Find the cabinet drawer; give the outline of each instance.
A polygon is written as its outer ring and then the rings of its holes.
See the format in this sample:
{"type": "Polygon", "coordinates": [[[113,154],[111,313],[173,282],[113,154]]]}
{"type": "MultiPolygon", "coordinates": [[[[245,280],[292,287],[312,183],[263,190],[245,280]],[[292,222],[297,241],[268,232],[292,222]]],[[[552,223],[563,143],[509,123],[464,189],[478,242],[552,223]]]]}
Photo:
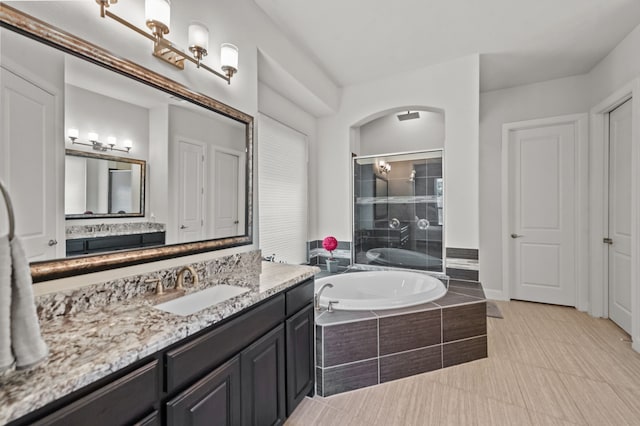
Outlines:
{"type": "Polygon", "coordinates": [[[154,403],[158,397],[159,380],[158,361],[153,361],[72,403],[35,423],[35,425],[48,425],[73,426],[77,425],[108,426],[130,424],[140,421],[146,415],[152,411],[154,403]]]}
{"type": "Polygon", "coordinates": [[[141,244],[141,235],[121,235],[123,236],[103,237],[87,240],[87,251],[114,250],[137,247],[141,244]]]}
{"type": "Polygon", "coordinates": [[[314,279],[312,278],[300,284],[286,293],[286,315],[289,316],[295,313],[313,300],[314,290],[314,279]]]}
{"type": "Polygon", "coordinates": [[[166,352],[166,391],[169,393],[201,377],[207,372],[218,366],[284,320],[285,310],[284,294],[278,296],[221,326],[197,338],[186,344],[166,352]]]}

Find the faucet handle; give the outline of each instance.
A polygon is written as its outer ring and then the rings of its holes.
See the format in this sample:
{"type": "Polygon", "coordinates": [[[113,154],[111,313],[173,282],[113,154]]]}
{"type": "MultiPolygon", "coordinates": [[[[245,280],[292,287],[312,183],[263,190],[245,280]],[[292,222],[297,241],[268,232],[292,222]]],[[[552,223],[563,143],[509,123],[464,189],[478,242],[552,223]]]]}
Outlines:
{"type": "Polygon", "coordinates": [[[164,293],[164,286],[163,286],[161,278],[150,278],[143,281],[146,283],[155,283],[156,285],[156,295],[160,295],[164,293]]]}
{"type": "Polygon", "coordinates": [[[334,312],[333,305],[339,303],[339,301],[333,300],[328,302],[327,311],[327,312],[332,313],[334,312]]]}

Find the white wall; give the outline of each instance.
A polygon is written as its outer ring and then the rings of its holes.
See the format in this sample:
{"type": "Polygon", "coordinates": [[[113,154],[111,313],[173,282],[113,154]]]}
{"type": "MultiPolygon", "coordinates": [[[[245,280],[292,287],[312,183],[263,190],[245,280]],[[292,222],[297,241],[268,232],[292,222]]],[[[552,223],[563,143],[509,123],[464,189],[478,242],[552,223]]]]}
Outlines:
{"type": "MultiPolygon", "coordinates": [[[[115,151],[107,151],[102,154],[118,157],[136,159],[147,161],[147,166],[152,166],[149,161],[149,146],[150,140],[149,109],[142,107],[72,85],[65,84],[65,106],[64,129],[74,128],[79,130],[80,134],[78,141],[88,143],[87,132],[98,132],[100,142],[106,143],[108,136],[115,136],[121,149],[124,139],[132,139],[133,147],[130,153],[115,151]]],[[[87,203],[87,210],[106,212],[107,197],[103,194],[88,194],[87,203]],[[98,206],[96,199],[101,199],[104,205],[98,206]]],[[[122,223],[147,221],[150,214],[149,210],[145,207],[145,217],[135,218],[115,218],[107,219],[111,223],[122,223]]],[[[94,153],[98,152],[89,147],[73,143],[67,137],[64,148],[94,153]]],[[[66,225],[76,225],[100,223],[105,223],[105,218],[100,219],[77,219],[66,221],[66,225]]],[[[149,189],[145,193],[145,206],[149,206],[149,200],[155,196],[162,196],[164,191],[154,194],[149,189]]],[[[102,182],[101,188],[108,188],[108,182],[102,182]]],[[[103,179],[108,178],[108,173],[104,172],[103,179]]],[[[86,178],[91,178],[89,173],[86,178]]]]}
{"type": "Polygon", "coordinates": [[[493,290],[502,290],[502,223],[501,204],[501,165],[502,125],[506,123],[576,113],[587,112],[589,108],[589,81],[587,76],[583,75],[483,93],[480,96],[480,233],[480,280],[485,288],[493,290]]]}
{"type": "Polygon", "coordinates": [[[587,74],[500,90],[481,93],[480,98],[480,279],[490,295],[497,297],[503,286],[502,279],[502,249],[501,224],[504,219],[501,215],[501,158],[502,124],[517,121],[521,121],[569,114],[590,112],[589,109],[624,85],[640,75],[640,26],[638,26],[611,52],[587,74]]]}
{"type": "Polygon", "coordinates": [[[479,104],[479,62],[477,54],[445,63],[358,85],[343,88],[343,99],[337,114],[319,119],[318,127],[318,151],[314,158],[317,162],[318,231],[311,239],[320,239],[327,235],[333,235],[340,240],[351,241],[351,199],[350,195],[351,167],[351,150],[350,137],[354,127],[360,126],[371,119],[396,110],[418,109],[422,107],[440,108],[446,116],[445,130],[446,138],[445,142],[446,222],[447,226],[446,247],[479,248],[478,192],[478,126],[479,104]]]}
{"type": "Polygon", "coordinates": [[[640,75],[640,24],[628,36],[599,63],[590,71],[589,76],[591,96],[591,106],[594,106],[601,101],[624,85],[640,75]]]}
{"type": "MultiPolygon", "coordinates": [[[[109,136],[117,137],[117,143],[120,149],[125,139],[131,139],[134,145],[130,153],[125,153],[117,151],[106,151],[105,154],[126,158],[138,159],[148,161],[149,143],[149,110],[145,108],[72,85],[66,83],[65,118],[64,124],[65,129],[74,128],[81,132],[78,141],[88,143],[87,132],[98,132],[100,142],[106,143],[109,136]]],[[[91,147],[76,144],[72,144],[70,140],[66,138],[65,147],[69,149],[96,153],[91,147]]]]}
{"type": "Polygon", "coordinates": [[[398,120],[397,115],[407,112],[402,111],[384,116],[363,125],[360,129],[359,144],[360,144],[359,155],[372,155],[390,153],[437,149],[443,148],[445,140],[445,117],[441,112],[419,111],[420,117],[416,119],[404,121],[398,120]]]}

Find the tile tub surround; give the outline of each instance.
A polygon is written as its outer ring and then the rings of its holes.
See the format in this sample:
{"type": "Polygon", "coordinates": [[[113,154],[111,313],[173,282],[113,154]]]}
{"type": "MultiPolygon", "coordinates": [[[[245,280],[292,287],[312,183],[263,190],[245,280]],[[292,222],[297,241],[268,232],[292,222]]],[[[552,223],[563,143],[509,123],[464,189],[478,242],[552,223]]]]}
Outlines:
{"type": "Polygon", "coordinates": [[[446,247],[446,274],[454,279],[478,281],[479,277],[479,251],[476,249],[456,248],[446,247]]]}
{"type": "Polygon", "coordinates": [[[254,285],[261,271],[261,253],[259,249],[251,251],[199,262],[109,281],[71,290],[42,295],[36,298],[37,310],[40,321],[45,321],[60,316],[72,314],[118,302],[155,293],[155,283],[145,283],[149,279],[160,278],[165,289],[172,289],[175,285],[178,272],[185,266],[190,266],[195,269],[199,277],[200,284],[197,288],[190,285],[192,279],[189,275],[185,276],[185,287],[188,292],[196,291],[209,286],[219,284],[228,284],[232,282],[236,285],[247,287],[254,285]]]}
{"type": "MultiPolygon", "coordinates": [[[[0,377],[0,425],[9,422],[86,386],[156,352],[282,291],[299,282],[314,276],[319,270],[314,267],[263,262],[262,271],[252,284],[249,292],[191,315],[182,317],[152,308],[159,296],[134,297],[100,306],[92,306],[84,310],[54,317],[41,323],[42,334],[51,352],[48,361],[31,371],[15,372],[0,377]]],[[[226,282],[233,285],[247,285],[245,274],[241,274],[237,283],[231,275],[226,282]]]]}
{"type": "Polygon", "coordinates": [[[96,237],[113,236],[135,234],[159,232],[165,232],[166,228],[165,224],[152,222],[131,222],[129,223],[98,224],[82,225],[67,225],[65,228],[66,239],[92,238],[96,237]]]}
{"type": "Polygon", "coordinates": [[[323,312],[316,316],[316,358],[317,394],[325,397],[344,392],[487,357],[487,335],[486,302],[481,284],[477,282],[451,280],[448,293],[441,299],[421,305],[399,309],[372,311],[336,311],[332,313],[323,312]]]}

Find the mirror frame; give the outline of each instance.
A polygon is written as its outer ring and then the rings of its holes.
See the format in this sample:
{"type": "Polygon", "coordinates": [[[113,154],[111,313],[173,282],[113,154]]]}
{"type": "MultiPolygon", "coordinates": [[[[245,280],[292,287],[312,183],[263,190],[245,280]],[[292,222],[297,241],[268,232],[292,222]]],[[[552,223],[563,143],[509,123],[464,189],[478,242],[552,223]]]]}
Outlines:
{"type": "Polygon", "coordinates": [[[105,154],[69,149],[65,149],[65,158],[69,155],[79,157],[105,160],[109,161],[134,164],[141,166],[140,177],[140,213],[108,213],[86,214],[65,214],[65,220],[89,219],[102,218],[116,218],[139,217],[145,217],[146,176],[146,161],[131,158],[119,157],[105,154]]]}
{"type": "Polygon", "coordinates": [[[126,59],[121,58],[100,47],[75,36],[10,6],[0,2],[0,26],[41,42],[67,53],[88,61],[157,89],[228,117],[246,125],[246,195],[245,222],[246,226],[244,234],[227,238],[169,245],[155,248],[127,250],[103,254],[35,262],[30,263],[33,282],[39,282],[167,259],[233,247],[253,244],[253,137],[254,117],[203,94],[193,91],[184,85],[126,59]]]}

